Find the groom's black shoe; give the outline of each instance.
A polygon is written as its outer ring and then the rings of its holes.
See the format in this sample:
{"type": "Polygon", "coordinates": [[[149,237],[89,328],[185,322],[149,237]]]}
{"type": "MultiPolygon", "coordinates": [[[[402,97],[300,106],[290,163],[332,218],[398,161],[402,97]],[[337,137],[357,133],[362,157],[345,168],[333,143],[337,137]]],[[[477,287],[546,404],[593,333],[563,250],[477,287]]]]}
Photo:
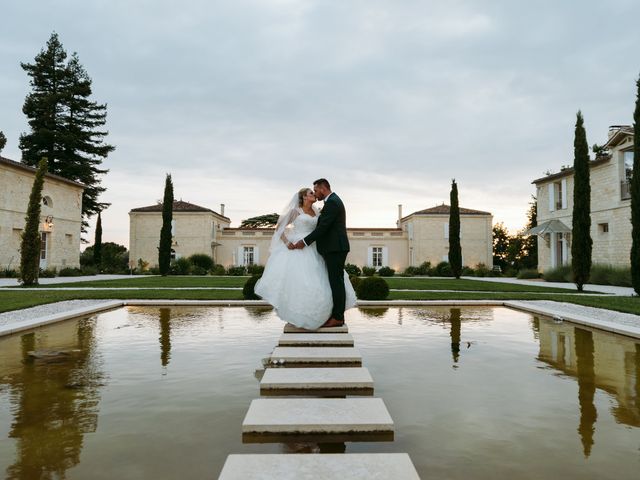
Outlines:
{"type": "Polygon", "coordinates": [[[344,324],[344,320],[341,321],[336,319],[332,317],[323,324],[321,328],[326,328],[343,326],[344,324]]]}

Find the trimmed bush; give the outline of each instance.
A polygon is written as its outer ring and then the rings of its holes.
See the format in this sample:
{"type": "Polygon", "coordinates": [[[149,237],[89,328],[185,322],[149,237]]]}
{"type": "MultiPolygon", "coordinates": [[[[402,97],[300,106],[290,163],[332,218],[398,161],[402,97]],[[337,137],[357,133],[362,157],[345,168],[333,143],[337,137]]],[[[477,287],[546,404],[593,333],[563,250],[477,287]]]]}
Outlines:
{"type": "Polygon", "coordinates": [[[363,266],[362,269],[362,274],[367,277],[371,277],[371,276],[375,275],[376,271],[377,270],[373,267],[363,266]]]}
{"type": "Polygon", "coordinates": [[[192,266],[190,273],[192,275],[204,276],[208,274],[208,270],[207,270],[200,266],[192,266]]]}
{"type": "Polygon", "coordinates": [[[175,260],[171,263],[169,273],[172,275],[189,275],[192,269],[192,265],[188,258],[183,257],[175,260]]]}
{"type": "Polygon", "coordinates": [[[462,269],[462,275],[465,276],[474,276],[475,274],[475,272],[473,268],[468,266],[464,266],[462,269]]]}
{"type": "Polygon", "coordinates": [[[475,276],[478,277],[488,277],[491,271],[484,263],[478,263],[475,268],[475,276]]]}
{"type": "Polygon", "coordinates": [[[57,272],[55,268],[48,268],[46,269],[40,269],[39,273],[39,277],[42,278],[52,278],[56,277],[57,272]]]}
{"type": "Polygon", "coordinates": [[[543,274],[544,280],[550,282],[573,282],[571,268],[568,264],[551,269],[545,270],[543,274]]]}
{"type": "Polygon", "coordinates": [[[243,296],[245,300],[260,300],[261,298],[260,296],[256,295],[254,290],[257,282],[261,277],[261,275],[252,275],[245,283],[243,287],[243,296]]]}
{"type": "Polygon", "coordinates": [[[518,272],[517,277],[519,279],[538,279],[540,276],[539,272],[535,269],[523,269],[518,272]]]}
{"type": "Polygon", "coordinates": [[[82,266],[80,269],[81,275],[86,276],[98,275],[98,269],[94,266],[82,266]]]}
{"type": "Polygon", "coordinates": [[[344,268],[348,275],[351,276],[355,276],[359,277],[362,273],[361,269],[357,266],[358,265],[348,263],[347,265],[346,263],[344,268]]]}
{"type": "Polygon", "coordinates": [[[435,267],[434,272],[435,276],[449,277],[453,276],[453,274],[451,266],[448,261],[442,261],[435,267]]]}
{"type": "Polygon", "coordinates": [[[591,269],[591,273],[589,283],[603,285],[610,285],[632,287],[631,271],[629,267],[615,267],[610,265],[594,264],[591,269]]]}
{"type": "Polygon", "coordinates": [[[217,264],[211,269],[211,275],[220,276],[221,276],[225,275],[226,271],[223,265],[217,264]]]}
{"type": "Polygon", "coordinates": [[[5,268],[0,270],[0,278],[14,278],[18,277],[19,273],[18,271],[9,268],[5,268]]]}
{"type": "Polygon", "coordinates": [[[351,275],[350,274],[349,279],[354,290],[356,293],[361,282],[361,278],[359,276],[351,275]]]}
{"type": "Polygon", "coordinates": [[[76,268],[70,267],[65,267],[67,268],[63,268],[59,271],[58,276],[62,277],[66,277],[81,276],[82,274],[81,270],[76,268]]]}
{"type": "Polygon", "coordinates": [[[211,256],[201,253],[199,254],[193,254],[187,258],[194,267],[200,267],[200,270],[204,270],[205,273],[198,273],[198,275],[206,274],[210,270],[214,267],[214,262],[211,256]]]}
{"type": "Polygon", "coordinates": [[[364,300],[382,300],[386,299],[389,293],[389,287],[386,281],[382,277],[376,276],[373,276],[362,279],[358,286],[356,293],[358,298],[364,300]]]}
{"type": "Polygon", "coordinates": [[[264,268],[266,268],[262,265],[250,265],[248,266],[247,267],[247,273],[250,275],[262,275],[264,272],[264,268]]]}
{"type": "Polygon", "coordinates": [[[385,267],[381,267],[378,271],[378,275],[382,276],[383,277],[391,277],[395,274],[395,270],[387,266],[383,266],[385,267]]]}
{"type": "Polygon", "coordinates": [[[246,268],[243,266],[230,266],[227,270],[227,275],[234,276],[242,276],[246,275],[246,268]]]}

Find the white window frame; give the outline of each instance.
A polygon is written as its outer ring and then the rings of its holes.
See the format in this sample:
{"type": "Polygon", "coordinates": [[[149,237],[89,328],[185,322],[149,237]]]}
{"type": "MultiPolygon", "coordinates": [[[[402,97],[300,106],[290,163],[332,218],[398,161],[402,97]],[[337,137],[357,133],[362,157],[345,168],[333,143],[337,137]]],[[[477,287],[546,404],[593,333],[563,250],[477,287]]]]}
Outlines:
{"type": "Polygon", "coordinates": [[[634,157],[634,150],[623,151],[623,182],[631,182],[631,176],[628,176],[627,173],[628,171],[633,169],[634,157]],[[630,162],[630,169],[627,168],[627,162],[630,162]]]}
{"type": "Polygon", "coordinates": [[[250,245],[249,245],[241,247],[243,248],[242,265],[247,266],[254,265],[256,264],[255,259],[255,247],[250,245]]]}

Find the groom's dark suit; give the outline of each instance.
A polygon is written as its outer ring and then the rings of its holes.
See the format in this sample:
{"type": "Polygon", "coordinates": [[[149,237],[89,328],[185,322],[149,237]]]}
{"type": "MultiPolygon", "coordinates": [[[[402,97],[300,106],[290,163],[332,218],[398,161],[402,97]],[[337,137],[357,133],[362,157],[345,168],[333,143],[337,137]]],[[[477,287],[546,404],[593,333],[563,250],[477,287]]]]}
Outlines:
{"type": "Polygon", "coordinates": [[[327,266],[329,282],[332,291],[333,303],[332,317],[339,321],[344,321],[345,300],[346,300],[344,277],[344,268],[346,257],[350,249],[346,228],[346,214],[343,202],[333,191],[325,200],[325,204],[320,214],[317,225],[314,231],[304,238],[304,244],[311,245],[315,240],[317,244],[317,250],[324,258],[327,266]]]}

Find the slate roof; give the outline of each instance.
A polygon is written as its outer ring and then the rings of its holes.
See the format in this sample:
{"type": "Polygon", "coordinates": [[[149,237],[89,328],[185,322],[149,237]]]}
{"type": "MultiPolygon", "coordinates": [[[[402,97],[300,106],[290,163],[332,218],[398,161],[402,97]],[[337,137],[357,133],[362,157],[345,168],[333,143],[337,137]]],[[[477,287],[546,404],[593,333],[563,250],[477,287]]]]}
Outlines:
{"type": "MultiPolygon", "coordinates": [[[[210,209],[184,201],[180,200],[174,200],[173,205],[173,212],[209,212],[219,216],[223,218],[228,219],[228,218],[210,209]]],[[[135,208],[130,211],[132,212],[162,212],[163,208],[163,203],[158,203],[158,204],[142,207],[135,208]]]]}
{"type": "MultiPolygon", "coordinates": [[[[437,206],[419,211],[414,212],[402,219],[407,218],[412,215],[450,215],[450,206],[448,205],[442,204],[437,206]]],[[[459,211],[461,215],[492,215],[490,212],[482,211],[460,207],[459,206],[459,211]]]]}
{"type": "MultiPolygon", "coordinates": [[[[22,163],[0,156],[0,164],[4,164],[25,171],[27,171],[35,175],[37,169],[22,163]]],[[[83,184],[69,179],[55,174],[47,173],[44,178],[49,178],[84,189],[86,186],[83,184]]]]}

